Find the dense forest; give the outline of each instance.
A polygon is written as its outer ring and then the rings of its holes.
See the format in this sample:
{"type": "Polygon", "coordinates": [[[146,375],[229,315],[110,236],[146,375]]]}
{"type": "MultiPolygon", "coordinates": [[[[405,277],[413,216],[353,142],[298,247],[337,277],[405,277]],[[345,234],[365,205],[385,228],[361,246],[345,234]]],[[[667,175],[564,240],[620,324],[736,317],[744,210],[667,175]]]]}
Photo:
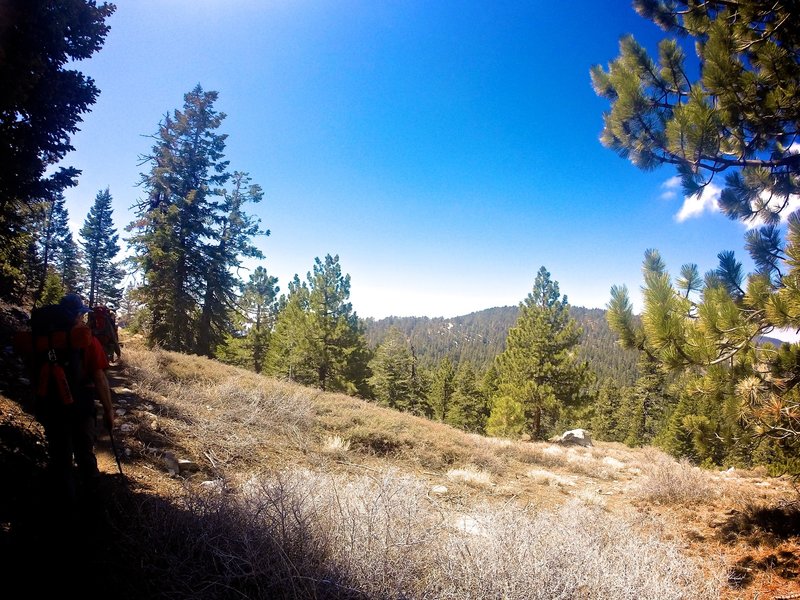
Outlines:
{"type": "MultiPolygon", "coordinates": [[[[492,308],[452,318],[406,317],[390,317],[378,320],[365,319],[366,339],[371,348],[375,348],[384,340],[389,330],[394,327],[400,330],[414,349],[420,366],[430,368],[436,365],[446,356],[454,364],[470,364],[478,371],[485,371],[504,349],[507,335],[519,317],[519,307],[506,306],[492,308]]],[[[637,377],[637,352],[620,347],[617,336],[611,331],[606,318],[606,310],[572,306],[569,312],[581,327],[583,332],[577,349],[579,358],[588,362],[600,381],[610,380],[620,385],[632,385],[637,377]]]]}

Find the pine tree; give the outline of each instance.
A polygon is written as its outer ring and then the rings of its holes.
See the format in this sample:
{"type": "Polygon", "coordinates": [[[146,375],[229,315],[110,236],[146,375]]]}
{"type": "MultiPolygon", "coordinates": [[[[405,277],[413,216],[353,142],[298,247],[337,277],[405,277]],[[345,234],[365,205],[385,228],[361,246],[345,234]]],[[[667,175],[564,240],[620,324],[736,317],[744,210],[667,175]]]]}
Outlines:
{"type": "Polygon", "coordinates": [[[253,366],[256,373],[262,373],[269,345],[270,334],[274,326],[277,312],[276,299],[280,289],[277,285],[278,279],[269,275],[264,267],[259,266],[255,270],[245,288],[242,300],[242,305],[250,320],[251,325],[246,336],[246,346],[252,356],[253,366]]]}
{"type": "Polygon", "coordinates": [[[118,307],[122,297],[122,283],[123,273],[114,260],[121,249],[118,243],[119,237],[113,223],[112,197],[108,188],[98,192],[80,231],[81,243],[83,250],[84,270],[86,274],[86,287],[90,306],[101,304],[118,307]]]}
{"type": "Polygon", "coordinates": [[[70,231],[68,231],[63,243],[60,255],[56,257],[55,266],[66,289],[80,293],[83,289],[81,283],[84,276],[84,272],[81,264],[82,258],[82,254],[70,231]]]}
{"type": "MultiPolygon", "coordinates": [[[[7,298],[18,295],[23,285],[32,216],[41,202],[56,202],[65,188],[74,186],[80,171],[72,167],[53,168],[73,149],[69,137],[77,132],[83,115],[89,111],[99,93],[94,81],[74,68],[75,63],[89,58],[101,48],[109,29],[106,21],[116,9],[112,4],[81,0],[4,0],[1,11],[4,23],[0,37],[0,136],[3,142],[0,146],[0,297],[7,298]]],[[[43,282],[46,269],[40,273],[43,282]]]]}
{"type": "Polygon", "coordinates": [[[281,378],[286,378],[308,385],[314,385],[317,381],[314,365],[314,356],[317,349],[311,328],[308,286],[296,275],[288,285],[288,294],[281,297],[274,331],[271,337],[266,363],[266,374],[281,378]]]}
{"type": "Polygon", "coordinates": [[[509,438],[519,438],[524,432],[526,425],[525,409],[521,402],[507,395],[497,395],[492,398],[492,409],[486,425],[486,433],[491,436],[509,438]]]}
{"type": "Polygon", "coordinates": [[[436,420],[443,422],[450,408],[454,391],[456,370],[453,365],[448,356],[444,356],[440,361],[438,366],[433,374],[430,391],[428,399],[433,413],[432,417],[436,420]]]}
{"type": "Polygon", "coordinates": [[[312,340],[315,351],[313,358],[317,374],[316,385],[323,390],[362,393],[366,390],[366,362],[368,358],[362,325],[348,300],[350,292],[350,275],[342,275],[338,256],[326,255],[324,263],[317,257],[312,272],[307,275],[309,291],[309,308],[312,340]]]}
{"type": "Polygon", "coordinates": [[[599,388],[591,424],[592,436],[599,440],[620,442],[625,439],[627,429],[622,422],[621,408],[625,403],[629,388],[620,388],[611,382],[607,382],[599,388]]]}
{"type": "Polygon", "coordinates": [[[390,329],[383,341],[376,350],[373,358],[369,364],[372,375],[368,380],[376,400],[383,405],[400,410],[411,410],[413,402],[413,384],[412,380],[414,372],[413,357],[407,340],[402,332],[395,327],[390,329]]]}
{"type": "Polygon", "coordinates": [[[489,416],[489,408],[488,397],[483,393],[478,384],[476,372],[468,365],[458,367],[454,382],[454,389],[445,419],[446,423],[466,431],[476,433],[481,433],[485,430],[486,422],[489,416]]]}
{"type": "Polygon", "coordinates": [[[65,198],[60,194],[55,200],[43,202],[38,208],[38,228],[39,234],[36,240],[37,272],[37,291],[35,296],[37,303],[41,304],[46,278],[56,274],[55,267],[59,257],[63,255],[64,249],[71,237],[68,224],[69,220],[68,211],[65,206],[65,198]]]}
{"type": "Polygon", "coordinates": [[[297,274],[289,286],[289,295],[282,301],[267,357],[267,372],[272,375],[285,377],[329,391],[335,391],[368,396],[368,365],[370,358],[364,337],[363,326],[349,304],[350,276],[342,274],[338,256],[327,255],[324,262],[316,257],[313,272],[307,273],[307,282],[301,282],[297,274]]]}
{"type": "Polygon", "coordinates": [[[732,219],[752,220],[757,217],[768,223],[777,223],[791,196],[800,193],[800,156],[794,148],[800,113],[800,11],[794,2],[763,3],[756,0],[720,1],[660,0],[633,0],[636,11],[671,33],[695,38],[696,65],[688,65],[684,49],[674,38],[661,41],[657,64],[630,35],[620,41],[620,56],[605,70],[598,65],[591,69],[594,91],[611,102],[611,109],[605,116],[601,142],[642,169],[650,170],[662,164],[675,164],[687,194],[700,194],[721,173],[727,173],[720,200],[721,209],[732,219]],[[695,82],[689,78],[696,66],[700,76],[695,82]]]}
{"type": "Polygon", "coordinates": [[[581,331],[570,314],[566,296],[561,297],[558,283],[552,280],[548,271],[542,266],[536,276],[533,290],[520,306],[520,315],[516,324],[509,332],[506,348],[498,357],[499,390],[492,409],[497,409],[501,398],[504,409],[517,402],[523,407],[526,427],[534,439],[541,439],[548,430],[554,426],[562,408],[579,405],[584,398],[589,381],[589,372],[586,364],[577,362],[574,350],[580,339],[581,331]]]}
{"type": "Polygon", "coordinates": [[[196,352],[201,355],[214,356],[217,348],[232,328],[231,315],[236,309],[237,301],[236,291],[240,284],[234,273],[241,265],[241,257],[263,258],[263,254],[252,244],[252,238],[258,235],[269,235],[269,231],[259,229],[258,220],[244,213],[244,204],[260,202],[263,196],[260,186],[252,184],[247,173],[234,172],[232,178],[233,190],[224,193],[222,203],[216,208],[222,215],[217,221],[213,234],[218,244],[206,246],[205,290],[200,316],[196,352]]]}
{"type": "Polygon", "coordinates": [[[199,85],[184,96],[183,110],[166,115],[160,124],[151,154],[144,158],[150,165],[150,171],[142,175],[142,183],[148,196],[136,206],[137,219],[129,227],[135,232],[129,241],[135,253],[134,262],[140,269],[144,278],[140,292],[150,311],[149,340],[171,350],[192,351],[195,347],[195,333],[205,291],[208,262],[207,241],[215,236],[211,225],[216,219],[214,197],[229,178],[227,161],[223,161],[226,135],[215,133],[226,116],[213,108],[219,94],[213,91],[205,92],[199,85]]]}

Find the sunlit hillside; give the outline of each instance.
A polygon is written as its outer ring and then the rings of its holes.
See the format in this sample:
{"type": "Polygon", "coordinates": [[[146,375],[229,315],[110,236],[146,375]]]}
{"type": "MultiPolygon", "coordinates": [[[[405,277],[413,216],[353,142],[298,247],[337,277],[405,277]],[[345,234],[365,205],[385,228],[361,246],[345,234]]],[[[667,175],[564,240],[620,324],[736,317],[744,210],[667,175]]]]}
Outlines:
{"type": "MultiPolygon", "coordinates": [[[[798,591],[798,498],[789,481],[753,472],[706,472],[657,451],[596,442],[588,447],[485,438],[352,398],[265,378],[203,358],[140,348],[129,339],[121,363],[112,369],[118,417],[113,439],[121,462],[117,466],[107,434],[101,441],[101,467],[107,478],[102,509],[85,519],[101,519],[94,545],[84,557],[113,586],[115,598],[569,598],[614,599],[777,598],[798,591]]],[[[42,459],[41,431],[19,403],[2,397],[3,487],[15,490],[3,502],[2,559],[22,578],[27,571],[21,556],[54,533],[34,526],[29,493],[35,490],[42,459]],[[21,479],[35,483],[17,487],[21,479]]]]}

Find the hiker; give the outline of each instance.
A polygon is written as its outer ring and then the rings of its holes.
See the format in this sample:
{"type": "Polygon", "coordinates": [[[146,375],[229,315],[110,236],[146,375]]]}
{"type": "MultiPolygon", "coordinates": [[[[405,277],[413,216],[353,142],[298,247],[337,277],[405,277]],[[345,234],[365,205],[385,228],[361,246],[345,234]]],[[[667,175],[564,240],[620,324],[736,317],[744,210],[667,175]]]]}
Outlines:
{"type": "Polygon", "coordinates": [[[94,335],[100,342],[110,363],[121,357],[121,349],[118,336],[118,328],[116,322],[116,315],[106,306],[102,305],[98,305],[90,310],[88,318],[88,323],[94,335]]]}
{"type": "Polygon", "coordinates": [[[104,425],[110,433],[114,424],[114,417],[110,389],[105,371],[109,366],[106,355],[100,343],[92,334],[84,322],[84,315],[91,311],[77,294],[71,293],[64,296],[58,305],[51,305],[34,310],[31,317],[34,355],[38,364],[33,365],[40,370],[34,373],[37,389],[36,417],[43,425],[47,442],[51,472],[55,483],[71,502],[75,502],[77,491],[73,471],[73,458],[83,486],[91,490],[99,475],[94,448],[96,437],[96,420],[95,393],[102,404],[104,425]],[[56,348],[59,331],[66,344],[56,348]],[[40,350],[45,339],[45,351],[40,350]]]}

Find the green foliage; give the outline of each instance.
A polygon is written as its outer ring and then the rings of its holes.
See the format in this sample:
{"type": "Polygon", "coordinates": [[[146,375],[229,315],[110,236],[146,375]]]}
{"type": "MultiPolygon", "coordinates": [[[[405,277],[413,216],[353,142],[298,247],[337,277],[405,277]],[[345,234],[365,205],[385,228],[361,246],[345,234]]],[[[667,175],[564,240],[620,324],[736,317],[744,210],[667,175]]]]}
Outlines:
{"type": "Polygon", "coordinates": [[[140,293],[150,310],[149,341],[171,350],[189,352],[195,349],[195,336],[205,285],[207,240],[213,238],[212,224],[217,214],[213,197],[219,193],[217,187],[228,180],[227,162],[223,160],[226,136],[216,133],[225,116],[213,108],[219,94],[213,91],[205,93],[199,85],[184,96],[183,110],[164,117],[154,138],[155,142],[150,155],[145,158],[151,170],[143,174],[141,183],[148,195],[136,206],[136,219],[129,227],[134,233],[129,241],[135,253],[133,260],[144,277],[140,293]]]}
{"type": "Polygon", "coordinates": [[[610,381],[600,387],[595,404],[590,427],[593,437],[599,440],[622,442],[627,438],[627,429],[621,417],[622,413],[622,408],[626,403],[625,395],[629,388],[620,389],[610,381]]]}
{"type": "Polygon", "coordinates": [[[768,224],[777,223],[791,196],[800,191],[800,156],[792,148],[800,119],[800,30],[800,11],[794,2],[769,4],[752,0],[733,2],[697,2],[686,0],[634,0],[635,10],[671,33],[694,38],[699,78],[693,81],[689,78],[696,65],[687,65],[687,57],[676,40],[663,40],[659,45],[657,62],[629,35],[620,40],[620,56],[605,69],[596,65],[590,70],[595,93],[609,100],[612,108],[605,114],[601,142],[642,169],[652,169],[663,164],[675,164],[687,195],[700,194],[718,173],[727,172],[720,200],[721,209],[732,219],[752,220],[758,217],[768,224]]]}
{"type": "Polygon", "coordinates": [[[414,396],[413,392],[414,360],[408,343],[404,335],[396,328],[392,328],[385,339],[377,349],[369,365],[372,375],[369,380],[375,399],[383,405],[400,410],[412,410],[414,396]]]}
{"type": "Polygon", "coordinates": [[[118,242],[119,237],[113,223],[112,197],[108,188],[98,192],[80,232],[83,250],[83,269],[86,275],[85,286],[88,292],[88,299],[90,306],[101,304],[117,308],[121,300],[123,291],[121,285],[124,274],[118,265],[114,261],[120,249],[118,242]]]}
{"type": "MultiPolygon", "coordinates": [[[[34,269],[36,280],[35,304],[42,304],[42,297],[47,277],[55,267],[59,258],[63,257],[65,250],[72,239],[69,228],[69,216],[63,196],[59,194],[54,200],[42,202],[36,206],[32,213],[33,219],[32,221],[35,233],[35,262],[34,269]]],[[[69,248],[68,252],[73,249],[69,248]]]]}
{"type": "MultiPolygon", "coordinates": [[[[26,284],[24,266],[28,258],[27,249],[32,231],[29,219],[35,215],[37,206],[44,202],[55,202],[65,188],[74,186],[80,171],[72,167],[54,167],[73,149],[69,137],[76,133],[83,116],[95,102],[99,92],[92,79],[74,69],[75,63],[89,58],[102,47],[109,28],[105,22],[116,9],[113,4],[82,0],[6,0],[1,7],[5,22],[0,37],[0,112],[0,195],[0,297],[20,299],[26,284]]],[[[39,272],[42,284],[47,271],[46,267],[39,272]]]]}
{"type": "MultiPolygon", "coordinates": [[[[234,274],[241,266],[241,257],[263,258],[263,254],[251,243],[252,238],[258,235],[269,235],[269,231],[260,229],[258,220],[244,213],[244,204],[260,202],[263,196],[260,186],[252,184],[247,173],[234,172],[232,176],[233,191],[223,190],[222,201],[215,205],[215,219],[212,235],[217,240],[217,244],[207,244],[203,249],[205,256],[204,293],[196,346],[196,353],[213,357],[221,343],[234,327],[230,317],[237,304],[236,291],[241,284],[234,274]]],[[[260,328],[253,336],[264,338],[265,330],[260,328]]],[[[264,343],[262,339],[258,343],[262,357],[264,343]]]]}
{"type": "Polygon", "coordinates": [[[579,342],[581,331],[570,315],[566,297],[561,297],[557,282],[551,280],[549,273],[543,266],[537,274],[533,289],[520,307],[520,315],[516,325],[509,332],[506,349],[497,358],[499,381],[498,397],[510,397],[523,406],[526,427],[534,439],[542,439],[555,425],[562,409],[569,406],[575,407],[585,400],[591,378],[586,363],[579,363],[574,350],[579,342]]]}
{"type": "Polygon", "coordinates": [[[57,304],[67,291],[60,277],[53,268],[49,268],[45,277],[41,296],[40,297],[40,305],[57,304]]]}
{"type": "Polygon", "coordinates": [[[439,421],[444,421],[450,409],[455,386],[455,380],[456,370],[452,363],[448,357],[444,357],[439,364],[433,373],[428,399],[432,412],[433,418],[439,421]]]}
{"type": "Polygon", "coordinates": [[[350,275],[342,275],[338,256],[327,255],[324,263],[317,257],[312,272],[307,273],[307,282],[301,283],[297,274],[289,286],[289,294],[283,301],[272,338],[267,358],[267,373],[288,378],[329,391],[336,391],[367,396],[368,363],[370,358],[364,338],[363,328],[349,301],[350,275]]]}
{"type": "Polygon", "coordinates": [[[486,433],[491,436],[515,439],[520,437],[524,432],[526,425],[525,409],[521,402],[509,396],[493,396],[491,412],[486,425],[486,433]]]}
{"type": "MultiPolygon", "coordinates": [[[[420,317],[391,317],[379,320],[366,319],[366,337],[370,347],[375,348],[382,342],[390,328],[396,327],[409,339],[421,368],[435,368],[446,355],[454,365],[470,365],[477,373],[484,373],[493,367],[495,358],[504,350],[509,329],[513,326],[520,314],[520,307],[495,307],[467,315],[447,319],[420,317]]],[[[579,358],[588,362],[600,382],[609,380],[625,384],[633,384],[637,376],[637,351],[621,348],[606,319],[606,310],[570,306],[570,314],[580,325],[583,332],[577,351],[579,358]]],[[[631,314],[632,321],[638,320],[631,314]]]]}
{"type": "Polygon", "coordinates": [[[462,430],[475,433],[483,433],[490,413],[489,397],[482,390],[477,379],[477,375],[470,365],[460,366],[455,375],[453,391],[445,418],[445,422],[462,430]]]}
{"type": "Polygon", "coordinates": [[[251,243],[252,237],[270,233],[260,229],[257,220],[247,215],[242,207],[249,202],[258,203],[263,195],[259,186],[252,184],[246,173],[228,173],[224,154],[226,135],[217,132],[226,115],[213,108],[218,96],[216,91],[205,92],[199,85],[184,96],[183,110],[166,116],[159,125],[151,155],[144,157],[151,169],[142,175],[142,183],[148,196],[136,206],[137,218],[128,228],[134,232],[129,241],[135,253],[132,262],[144,274],[139,296],[147,304],[151,320],[147,328],[149,342],[169,349],[211,356],[233,330],[232,316],[237,309],[240,282],[234,274],[241,265],[241,257],[261,257],[261,253],[251,243]],[[233,190],[222,188],[230,179],[233,190]]]}
{"type": "Polygon", "coordinates": [[[641,376],[627,405],[620,407],[619,420],[629,423],[627,443],[656,443],[677,455],[708,464],[750,464],[760,456],[754,450],[762,447],[761,456],[776,455],[776,449],[789,456],[800,449],[800,391],[800,344],[774,345],[761,341],[774,327],[800,326],[795,283],[798,263],[792,258],[800,238],[796,215],[791,216],[785,249],[771,225],[748,237],[758,271],[746,276],[732,252],[719,252],[719,267],[707,274],[702,284],[688,275],[693,269],[684,267],[676,289],[656,252],[647,251],[644,263],[644,311],[638,326],[626,316],[627,304],[624,288],[614,287],[609,305],[609,324],[619,332],[621,344],[638,344],[642,352],[641,376]],[[775,255],[760,261],[756,257],[765,250],[775,255]],[[670,390],[670,379],[674,379],[675,392],[670,390]],[[684,285],[688,278],[696,281],[689,286],[684,285]]]}

